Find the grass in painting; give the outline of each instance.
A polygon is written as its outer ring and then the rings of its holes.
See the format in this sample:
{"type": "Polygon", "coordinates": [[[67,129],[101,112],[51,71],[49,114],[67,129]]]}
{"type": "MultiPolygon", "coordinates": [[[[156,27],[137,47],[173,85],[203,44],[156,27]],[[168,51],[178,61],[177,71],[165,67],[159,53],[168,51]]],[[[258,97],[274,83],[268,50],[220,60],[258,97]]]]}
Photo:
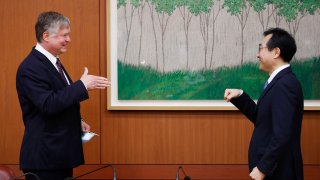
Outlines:
{"type": "MultiPolygon", "coordinates": [[[[214,70],[188,71],[177,71],[165,73],[161,73],[150,67],[136,66],[122,63],[121,61],[118,61],[118,99],[121,100],[222,100],[225,88],[241,88],[249,94],[252,98],[257,99],[261,93],[264,83],[267,79],[268,75],[260,71],[257,63],[249,63],[241,66],[229,67],[222,67],[214,70]]],[[[319,82],[320,74],[320,57],[319,57],[301,61],[294,61],[292,64],[292,69],[302,84],[304,93],[305,99],[320,99],[320,80],[319,82]]]]}

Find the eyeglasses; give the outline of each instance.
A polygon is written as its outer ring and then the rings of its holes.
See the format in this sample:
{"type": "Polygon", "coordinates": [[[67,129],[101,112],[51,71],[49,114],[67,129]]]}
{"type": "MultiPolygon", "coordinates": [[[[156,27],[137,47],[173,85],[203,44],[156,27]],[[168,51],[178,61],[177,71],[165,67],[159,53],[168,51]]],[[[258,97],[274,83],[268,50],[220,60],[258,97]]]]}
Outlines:
{"type": "Polygon", "coordinates": [[[269,48],[266,46],[260,46],[259,44],[258,51],[258,52],[262,51],[260,50],[264,48],[269,48]]]}

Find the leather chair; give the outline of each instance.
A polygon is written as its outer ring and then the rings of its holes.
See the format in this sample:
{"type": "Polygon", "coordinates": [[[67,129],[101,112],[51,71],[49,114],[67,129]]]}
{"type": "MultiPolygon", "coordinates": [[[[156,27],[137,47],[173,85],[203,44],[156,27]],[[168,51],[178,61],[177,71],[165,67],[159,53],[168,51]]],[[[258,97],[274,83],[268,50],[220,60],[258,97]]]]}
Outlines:
{"type": "Polygon", "coordinates": [[[15,177],[14,171],[10,168],[9,167],[4,165],[0,165],[0,180],[8,180],[14,177],[15,177]]]}

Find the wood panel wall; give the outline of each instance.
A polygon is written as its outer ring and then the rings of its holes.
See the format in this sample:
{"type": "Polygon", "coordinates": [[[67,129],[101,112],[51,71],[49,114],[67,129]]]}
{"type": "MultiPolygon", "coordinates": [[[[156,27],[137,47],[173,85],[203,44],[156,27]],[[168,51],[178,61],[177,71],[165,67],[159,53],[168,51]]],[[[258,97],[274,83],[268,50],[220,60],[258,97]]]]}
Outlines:
{"type": "MultiPolygon", "coordinates": [[[[80,167],[75,170],[76,175],[104,164],[114,164],[119,170],[118,174],[121,179],[174,179],[177,165],[184,164],[189,172],[193,174],[193,179],[223,179],[231,174],[240,179],[245,179],[247,175],[246,165],[247,161],[247,149],[253,127],[245,117],[237,111],[107,111],[107,91],[102,91],[90,92],[90,99],[82,104],[82,116],[90,123],[92,130],[101,135],[85,145],[85,153],[86,165],[80,167]]],[[[34,32],[34,26],[37,16],[41,12],[51,10],[60,12],[71,19],[71,43],[67,53],[61,56],[62,62],[67,69],[73,80],[79,79],[85,66],[89,68],[89,73],[107,76],[106,49],[106,0],[1,0],[0,5],[0,40],[1,67],[0,86],[0,163],[10,165],[18,175],[19,151],[24,129],[19,105],[15,88],[15,76],[18,65],[29,52],[36,42],[34,32]]],[[[305,111],[302,132],[302,148],[304,160],[306,167],[306,177],[312,179],[319,170],[320,164],[320,138],[318,134],[320,130],[320,111],[305,111]]],[[[102,179],[108,170],[87,178],[90,179],[102,179]]]]}
{"type": "MultiPolygon", "coordinates": [[[[34,27],[38,14],[44,11],[58,11],[70,18],[71,22],[71,43],[67,53],[61,56],[61,60],[71,76],[74,80],[78,80],[82,74],[85,66],[89,68],[89,73],[100,74],[100,0],[75,0],[71,1],[67,0],[48,0],[44,1],[38,0],[4,0],[0,2],[1,41],[0,49],[2,55],[1,62],[5,64],[1,73],[1,94],[0,125],[1,131],[0,146],[0,163],[18,163],[19,150],[24,128],[23,126],[20,107],[16,93],[15,82],[16,71],[18,66],[31,50],[36,43],[34,27]]],[[[82,115],[90,124],[93,130],[100,131],[100,91],[90,92],[90,101],[82,102],[82,115]]],[[[86,153],[86,159],[88,163],[100,163],[100,141],[97,139],[85,147],[86,153]]]]}

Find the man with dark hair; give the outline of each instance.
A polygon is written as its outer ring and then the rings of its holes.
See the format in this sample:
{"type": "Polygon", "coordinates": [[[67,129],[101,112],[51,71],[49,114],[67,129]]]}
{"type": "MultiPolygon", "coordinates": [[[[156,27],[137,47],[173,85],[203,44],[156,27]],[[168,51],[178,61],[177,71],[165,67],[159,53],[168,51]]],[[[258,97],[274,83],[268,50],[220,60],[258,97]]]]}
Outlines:
{"type": "Polygon", "coordinates": [[[303,180],[303,165],[300,141],[303,112],[303,95],[301,85],[292,71],[289,64],[296,51],[296,44],[294,39],[289,33],[282,29],[278,28],[273,28],[264,32],[264,37],[259,45],[257,57],[260,62],[259,68],[263,71],[267,72],[270,76],[265,85],[263,92],[256,104],[245,92],[240,89],[226,89],[224,96],[225,100],[234,104],[254,125],[254,129],[250,143],[248,152],[250,176],[253,179],[264,179],[281,180],[285,179],[296,180],[303,180]]]}
{"type": "MultiPolygon", "coordinates": [[[[45,12],[39,15],[35,28],[37,43],[28,56],[23,60],[18,69],[16,79],[16,86],[19,100],[23,115],[23,120],[25,127],[25,131],[20,153],[20,167],[24,173],[32,173],[38,175],[40,179],[47,180],[64,180],[65,178],[72,177],[73,168],[84,163],[83,150],[81,137],[83,132],[90,132],[90,126],[82,120],[80,112],[80,102],[89,98],[88,91],[98,89],[104,89],[111,84],[106,78],[98,76],[89,75],[87,67],[79,81],[73,82],[59,60],[59,55],[67,51],[67,46],[70,42],[70,20],[58,12],[45,12]]],[[[34,176],[27,176],[26,180],[33,180],[34,176]]]]}

